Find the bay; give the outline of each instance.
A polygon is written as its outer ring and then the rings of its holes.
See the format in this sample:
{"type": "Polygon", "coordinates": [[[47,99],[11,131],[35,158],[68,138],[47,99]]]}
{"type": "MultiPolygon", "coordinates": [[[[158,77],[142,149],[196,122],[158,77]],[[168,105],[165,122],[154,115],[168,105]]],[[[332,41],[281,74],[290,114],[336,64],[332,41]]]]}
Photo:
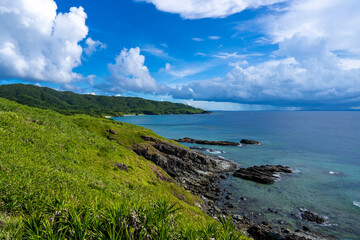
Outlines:
{"type": "MultiPolygon", "coordinates": [[[[258,146],[244,145],[240,147],[218,146],[207,146],[226,153],[217,154],[237,163],[242,167],[266,164],[283,164],[296,169],[296,173],[272,185],[263,185],[233,177],[229,177],[222,182],[224,188],[228,189],[232,194],[233,214],[240,213],[258,221],[267,221],[279,228],[300,228],[306,226],[315,231],[337,239],[360,239],[360,112],[324,112],[259,111],[255,112],[215,112],[203,115],[152,115],[120,117],[115,120],[143,126],[153,130],[160,135],[171,139],[187,137],[206,140],[218,140],[239,141],[244,138],[261,141],[264,145],[258,146]],[[327,223],[322,225],[313,224],[297,218],[300,208],[305,208],[327,218],[327,223]],[[245,197],[248,201],[241,201],[240,197],[245,197]],[[270,212],[269,208],[279,213],[270,212]]],[[[191,144],[184,144],[188,146],[196,146],[191,144]]]]}

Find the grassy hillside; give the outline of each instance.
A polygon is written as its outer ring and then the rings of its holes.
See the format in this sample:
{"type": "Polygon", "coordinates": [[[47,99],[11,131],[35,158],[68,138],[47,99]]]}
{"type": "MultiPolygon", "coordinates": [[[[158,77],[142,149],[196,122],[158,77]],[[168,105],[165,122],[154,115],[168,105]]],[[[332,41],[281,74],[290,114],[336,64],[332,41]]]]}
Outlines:
{"type": "Polygon", "coordinates": [[[204,214],[199,207],[200,200],[175,184],[164,171],[152,163],[134,153],[129,147],[136,143],[142,142],[140,135],[157,136],[150,130],[129,124],[83,115],[65,116],[53,111],[33,108],[0,98],[0,239],[152,239],[245,239],[234,228],[230,221],[225,219],[220,224],[204,214]],[[127,171],[121,170],[115,165],[117,163],[127,164],[127,171]]]}
{"type": "Polygon", "coordinates": [[[66,115],[81,114],[87,114],[93,116],[119,116],[125,114],[193,114],[206,113],[206,111],[183,104],[166,102],[161,102],[129,97],[113,97],[76,94],[72,92],[60,92],[50,88],[40,87],[32,85],[12,84],[10,85],[0,85],[0,97],[15,101],[21,104],[44,109],[50,109],[66,115]]]}

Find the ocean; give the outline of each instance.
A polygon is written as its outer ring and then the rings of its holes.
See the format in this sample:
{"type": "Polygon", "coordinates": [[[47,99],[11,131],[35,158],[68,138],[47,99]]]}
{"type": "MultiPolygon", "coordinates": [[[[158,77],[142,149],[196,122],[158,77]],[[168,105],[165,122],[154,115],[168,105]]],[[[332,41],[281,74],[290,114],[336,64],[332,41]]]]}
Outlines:
{"type": "MultiPolygon", "coordinates": [[[[222,182],[223,187],[227,189],[232,193],[230,202],[235,206],[231,211],[235,214],[242,214],[256,221],[266,221],[279,228],[289,228],[294,230],[306,226],[313,231],[337,239],[360,239],[360,112],[273,111],[261,111],[251,112],[215,112],[203,115],[164,115],[158,116],[152,115],[120,117],[113,119],[146,127],[160,135],[171,139],[187,137],[204,140],[218,140],[239,141],[243,139],[253,139],[263,142],[261,146],[251,145],[244,145],[239,147],[219,146],[206,146],[220,151],[211,154],[216,154],[237,163],[242,167],[269,164],[275,165],[280,164],[289,166],[297,171],[293,175],[283,177],[281,181],[271,185],[260,184],[230,176],[222,182]],[[299,218],[300,209],[306,209],[316,213],[328,219],[325,224],[319,224],[307,222],[299,218]],[[247,198],[246,202],[240,199],[247,198]]],[[[185,143],[186,146],[195,146],[185,143]]]]}

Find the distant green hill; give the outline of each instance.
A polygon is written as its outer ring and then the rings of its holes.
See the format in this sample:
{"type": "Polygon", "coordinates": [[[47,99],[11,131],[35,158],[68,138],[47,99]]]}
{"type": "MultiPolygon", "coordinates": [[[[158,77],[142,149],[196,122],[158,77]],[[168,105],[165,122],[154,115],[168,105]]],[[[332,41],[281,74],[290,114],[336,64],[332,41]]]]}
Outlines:
{"type": "Polygon", "coordinates": [[[77,94],[69,91],[63,92],[57,91],[53,89],[44,87],[39,87],[32,85],[13,84],[9,85],[0,85],[0,97],[15,101],[21,104],[44,109],[50,109],[66,115],[81,114],[85,114],[93,116],[120,116],[126,114],[147,114],[151,115],[174,114],[196,114],[209,113],[201,109],[178,103],[164,102],[153,101],[135,97],[116,97],[88,95],[77,94]]]}

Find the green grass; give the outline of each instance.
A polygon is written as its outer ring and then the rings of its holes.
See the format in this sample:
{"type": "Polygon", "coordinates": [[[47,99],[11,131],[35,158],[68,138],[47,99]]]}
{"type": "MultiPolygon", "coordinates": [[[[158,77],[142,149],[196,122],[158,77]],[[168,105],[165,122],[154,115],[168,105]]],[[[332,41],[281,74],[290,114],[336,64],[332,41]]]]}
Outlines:
{"type": "Polygon", "coordinates": [[[162,102],[147,100],[141,98],[129,97],[118,97],[100,96],[76,94],[70,91],[64,92],[57,91],[53,89],[44,87],[39,87],[32,85],[12,84],[10,85],[0,85],[0,97],[15,101],[21,104],[44,109],[50,109],[66,115],[83,114],[94,116],[120,116],[126,114],[192,114],[207,113],[206,111],[183,104],[167,102],[162,102]]]}
{"type": "Polygon", "coordinates": [[[53,111],[28,107],[0,98],[0,239],[212,239],[246,239],[236,230],[229,220],[224,220],[220,223],[205,215],[199,208],[200,199],[184,190],[174,183],[160,180],[157,175],[169,177],[164,171],[149,161],[135,154],[130,148],[133,144],[143,142],[139,135],[148,135],[161,138],[148,129],[129,124],[83,115],[65,116],[53,111]],[[128,171],[123,171],[114,166],[115,162],[127,164],[128,171]],[[116,134],[108,133],[111,128],[116,134]],[[115,139],[109,141],[108,136],[115,139]]]}

